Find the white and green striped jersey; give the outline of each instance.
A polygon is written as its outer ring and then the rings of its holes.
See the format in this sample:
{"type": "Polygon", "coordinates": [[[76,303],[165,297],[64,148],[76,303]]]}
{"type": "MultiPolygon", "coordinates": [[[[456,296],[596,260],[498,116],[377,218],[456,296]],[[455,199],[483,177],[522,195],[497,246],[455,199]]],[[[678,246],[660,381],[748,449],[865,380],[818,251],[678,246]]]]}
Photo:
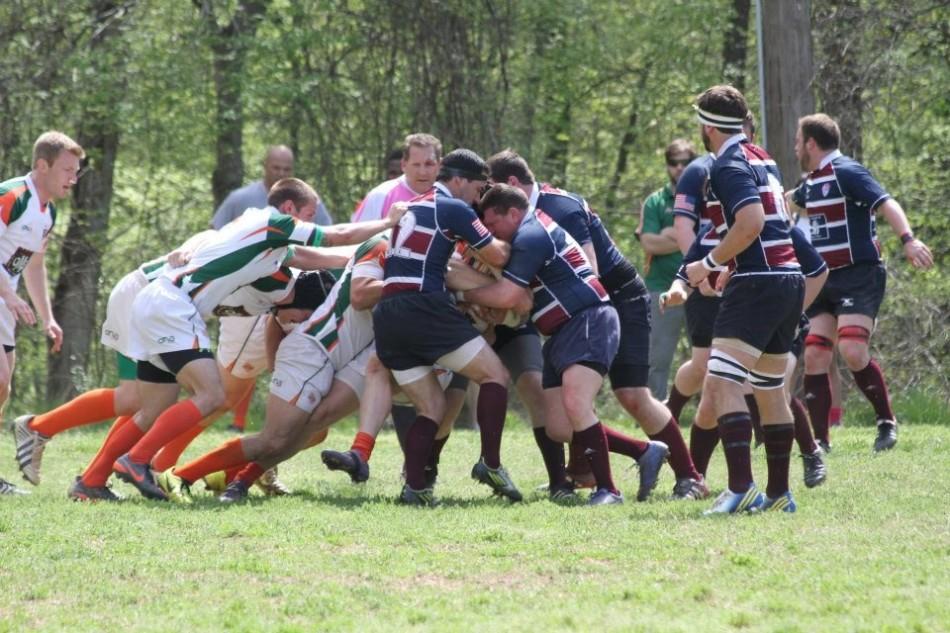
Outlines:
{"type": "Polygon", "coordinates": [[[11,286],[16,289],[20,275],[35,253],[45,251],[46,239],[55,222],[56,212],[52,202],[41,208],[39,196],[31,177],[27,175],[0,183],[0,274],[5,275],[11,286]]]}
{"type": "Polygon", "coordinates": [[[189,296],[203,318],[208,318],[222,301],[241,287],[270,276],[279,270],[291,254],[290,247],[294,245],[319,246],[324,234],[318,225],[299,221],[270,207],[265,209],[249,209],[241,216],[212,235],[194,250],[187,265],[176,269],[165,268],[161,275],[189,296]]]}
{"type": "Polygon", "coordinates": [[[245,317],[261,315],[267,313],[280,301],[286,298],[293,288],[299,270],[284,266],[268,277],[262,278],[239,288],[215,307],[213,313],[219,317],[245,317]]]}
{"type": "Polygon", "coordinates": [[[350,289],[355,267],[375,266],[379,268],[378,274],[361,274],[356,277],[367,276],[382,279],[382,265],[388,245],[388,240],[385,233],[381,233],[361,244],[348,262],[342,274],[331,290],[326,300],[314,312],[310,319],[298,326],[302,333],[313,338],[329,353],[338,350],[344,358],[354,358],[374,341],[374,335],[371,310],[355,310],[350,303],[350,289]]]}

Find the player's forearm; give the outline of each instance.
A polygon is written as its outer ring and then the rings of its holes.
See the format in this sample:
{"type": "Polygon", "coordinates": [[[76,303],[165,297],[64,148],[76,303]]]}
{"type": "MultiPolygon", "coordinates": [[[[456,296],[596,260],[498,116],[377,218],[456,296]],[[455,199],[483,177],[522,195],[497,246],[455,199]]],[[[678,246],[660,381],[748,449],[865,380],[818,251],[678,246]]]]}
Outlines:
{"type": "Polygon", "coordinates": [[[23,277],[29,297],[42,323],[46,325],[54,321],[49,297],[47,273],[45,266],[44,253],[37,253],[30,260],[23,272],[23,277]]]}
{"type": "Polygon", "coordinates": [[[503,279],[486,286],[458,292],[456,296],[461,301],[491,308],[510,309],[523,313],[524,300],[526,290],[508,281],[503,279]],[[519,306],[523,310],[518,310],[519,306]]]}
{"type": "Polygon", "coordinates": [[[446,277],[446,286],[452,290],[468,290],[494,284],[495,278],[477,271],[470,266],[459,260],[453,259],[449,261],[446,277]]]}
{"type": "Polygon", "coordinates": [[[884,218],[891,227],[895,234],[899,237],[912,232],[911,227],[904,211],[900,205],[893,199],[888,199],[881,204],[878,208],[878,212],[881,213],[884,218]]]}
{"type": "Polygon", "coordinates": [[[693,219],[678,214],[674,219],[674,223],[673,228],[675,232],[675,239],[680,252],[684,255],[686,255],[695,239],[695,233],[694,228],[696,223],[693,219]]]}
{"type": "Polygon", "coordinates": [[[329,246],[336,246],[352,244],[358,244],[367,240],[379,233],[392,228],[394,222],[389,218],[364,222],[338,224],[323,228],[323,236],[322,245],[329,246]]]}
{"type": "Polygon", "coordinates": [[[351,251],[330,250],[317,247],[295,247],[293,255],[289,261],[290,266],[304,270],[322,270],[344,268],[352,255],[351,251]]]}

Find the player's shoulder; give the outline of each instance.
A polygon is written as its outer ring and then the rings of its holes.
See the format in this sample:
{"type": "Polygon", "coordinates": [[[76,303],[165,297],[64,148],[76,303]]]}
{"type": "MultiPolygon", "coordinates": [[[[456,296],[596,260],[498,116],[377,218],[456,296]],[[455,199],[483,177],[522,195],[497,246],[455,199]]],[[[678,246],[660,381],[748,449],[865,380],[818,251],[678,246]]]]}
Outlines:
{"type": "Polygon", "coordinates": [[[373,198],[385,198],[391,191],[399,186],[402,177],[398,177],[398,178],[387,180],[380,183],[371,189],[365,196],[366,199],[373,198]]]}
{"type": "Polygon", "coordinates": [[[0,196],[11,196],[18,197],[22,195],[28,190],[28,186],[26,176],[22,176],[9,179],[0,183],[0,196]]]}
{"type": "Polygon", "coordinates": [[[389,239],[389,231],[379,233],[360,244],[354,255],[354,260],[358,262],[369,257],[376,253],[387,248],[389,239]]]}

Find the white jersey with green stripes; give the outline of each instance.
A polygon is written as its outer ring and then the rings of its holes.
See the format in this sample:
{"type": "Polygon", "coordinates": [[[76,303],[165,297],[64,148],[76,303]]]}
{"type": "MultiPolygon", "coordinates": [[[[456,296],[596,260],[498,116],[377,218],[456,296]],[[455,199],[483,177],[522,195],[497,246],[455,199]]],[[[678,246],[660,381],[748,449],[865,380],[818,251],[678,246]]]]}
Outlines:
{"type": "Polygon", "coordinates": [[[345,359],[355,358],[358,354],[374,342],[374,334],[371,310],[357,310],[352,307],[350,301],[350,290],[355,266],[365,270],[368,266],[379,267],[379,275],[360,273],[355,277],[363,277],[367,276],[382,279],[382,263],[388,243],[384,234],[379,234],[359,246],[355,254],[351,257],[338,280],[331,289],[326,300],[314,312],[310,319],[298,326],[298,331],[314,340],[330,355],[345,359]]]}
{"type": "Polygon", "coordinates": [[[292,245],[318,246],[322,242],[323,232],[318,225],[299,221],[272,208],[250,210],[212,235],[195,249],[188,264],[180,268],[163,270],[162,275],[191,298],[202,318],[208,318],[217,306],[238,289],[277,272],[290,256],[292,245]]]}

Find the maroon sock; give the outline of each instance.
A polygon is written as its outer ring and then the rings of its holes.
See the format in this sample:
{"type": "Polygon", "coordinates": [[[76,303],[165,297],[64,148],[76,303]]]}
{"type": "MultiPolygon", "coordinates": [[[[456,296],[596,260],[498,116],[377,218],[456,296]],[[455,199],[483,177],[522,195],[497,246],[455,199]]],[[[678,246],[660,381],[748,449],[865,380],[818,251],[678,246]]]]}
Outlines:
{"type": "Polygon", "coordinates": [[[573,442],[583,447],[585,456],[590,464],[598,489],[607,489],[615,493],[620,494],[613,482],[612,478],[607,441],[603,426],[599,422],[581,431],[574,431],[573,436],[573,442]]]}
{"type": "Polygon", "coordinates": [[[693,423],[690,433],[690,453],[696,470],[705,478],[709,462],[714,451],[719,442],[719,432],[718,428],[704,429],[693,423]]]}
{"type": "Polygon", "coordinates": [[[671,413],[674,418],[679,419],[683,408],[693,396],[682,394],[674,384],[671,388],[666,404],[671,413]]]}
{"type": "Polygon", "coordinates": [[[427,464],[428,467],[437,467],[440,461],[441,452],[448,440],[449,436],[443,438],[434,440],[427,464]]]}
{"type": "Polygon", "coordinates": [[[799,449],[803,454],[813,454],[817,448],[808,419],[807,412],[804,405],[800,399],[793,396],[790,401],[790,407],[793,415],[795,436],[799,449]]]}
{"type": "Polygon", "coordinates": [[[774,500],[789,490],[789,464],[792,445],[795,433],[793,424],[764,425],[765,447],[767,461],[768,479],[765,495],[774,500]]]}
{"type": "Polygon", "coordinates": [[[672,417],[659,433],[649,435],[652,440],[664,442],[668,447],[670,454],[668,459],[677,479],[688,478],[700,480],[701,476],[696,468],[676,420],[672,417]]]}
{"type": "Polygon", "coordinates": [[[873,358],[864,369],[852,373],[858,387],[872,405],[879,420],[895,420],[891,405],[887,387],[881,368],[873,358]]]}
{"type": "Polygon", "coordinates": [[[406,445],[405,462],[406,482],[413,490],[421,490],[426,488],[425,468],[432,450],[435,437],[438,430],[438,423],[424,416],[418,416],[408,431],[406,445]]]}
{"type": "Polygon", "coordinates": [[[804,398],[814,430],[814,434],[817,439],[829,443],[829,418],[832,399],[830,377],[826,372],[822,374],[805,374],[803,380],[804,398]]]}
{"type": "Polygon", "coordinates": [[[496,383],[489,382],[480,385],[479,394],[477,402],[477,419],[481,436],[481,456],[488,467],[494,469],[500,467],[500,446],[507,408],[508,391],[506,387],[496,383]]]}
{"type": "Polygon", "coordinates": [[[637,460],[649,449],[649,443],[624,434],[602,423],[607,440],[609,452],[617,453],[625,455],[637,460]]]}
{"type": "Polygon", "coordinates": [[[753,482],[751,466],[751,452],[750,445],[752,437],[752,424],[748,412],[741,411],[726,414],[718,418],[718,428],[726,459],[728,474],[728,486],[730,491],[734,493],[743,493],[747,491],[753,482]]]}
{"type": "Polygon", "coordinates": [[[556,442],[548,437],[546,431],[543,427],[539,427],[533,429],[535,439],[542,456],[543,461],[549,477],[549,489],[552,490],[557,487],[566,485],[566,472],[564,460],[564,451],[562,443],[556,442]]]}
{"type": "Polygon", "coordinates": [[[582,478],[591,474],[590,464],[584,453],[585,449],[582,445],[572,441],[569,445],[569,460],[566,469],[567,473],[574,479],[582,478]]]}
{"type": "Polygon", "coordinates": [[[757,403],[753,394],[747,394],[743,396],[749,411],[753,429],[754,438],[757,446],[764,442],[760,415],[757,403]]]}

